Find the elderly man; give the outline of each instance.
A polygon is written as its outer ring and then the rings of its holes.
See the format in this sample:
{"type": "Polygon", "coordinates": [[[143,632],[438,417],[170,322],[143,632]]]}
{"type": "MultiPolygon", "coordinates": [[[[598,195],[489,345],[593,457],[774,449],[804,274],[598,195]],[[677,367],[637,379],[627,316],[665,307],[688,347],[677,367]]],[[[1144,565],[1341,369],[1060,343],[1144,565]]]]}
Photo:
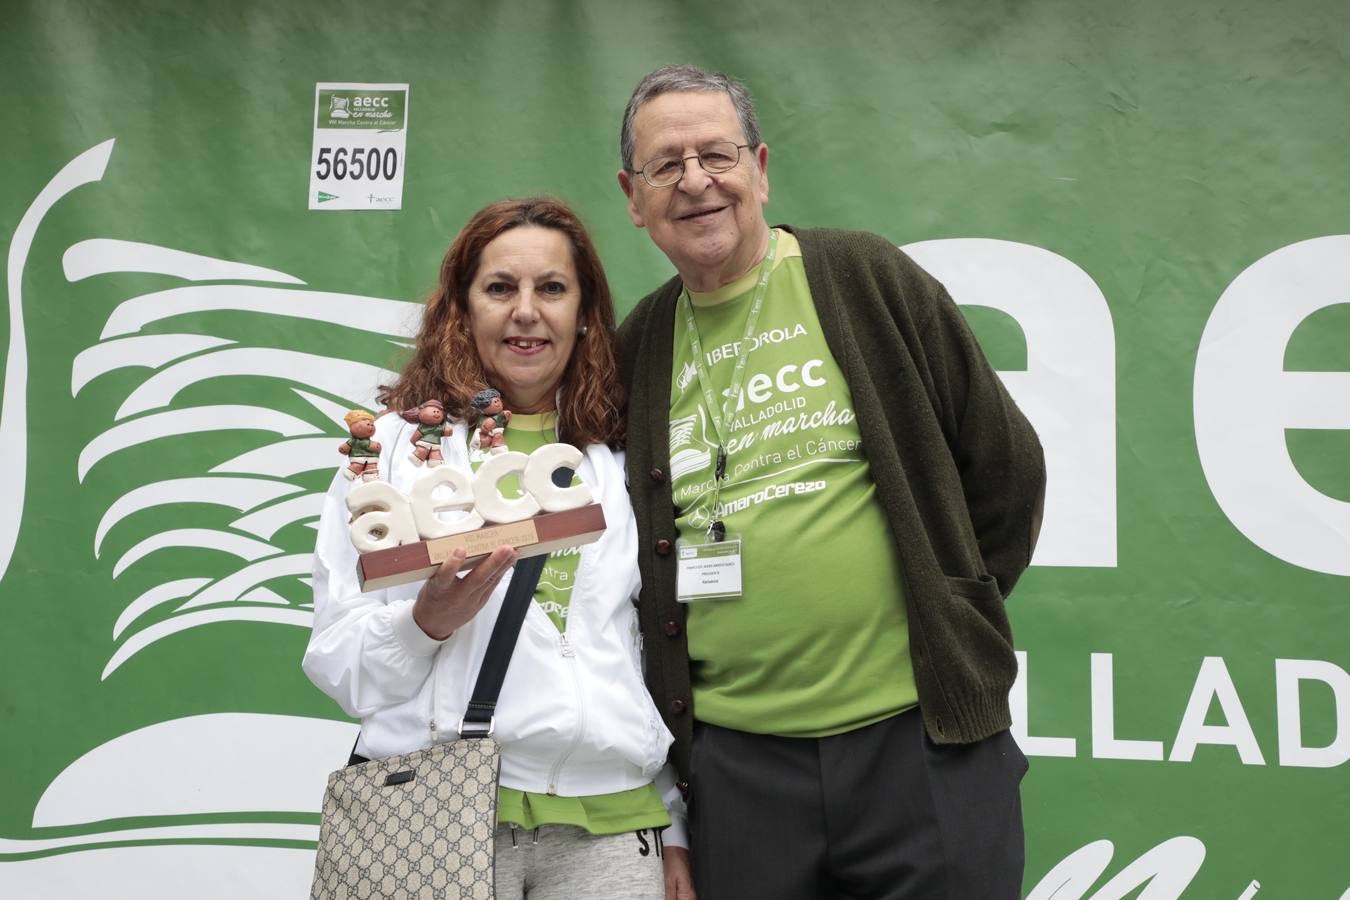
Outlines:
{"type": "Polygon", "coordinates": [[[621,327],[622,375],[629,390],[629,479],[641,540],[641,613],[650,689],[676,738],[672,759],[690,804],[694,881],[703,900],[816,900],[820,898],[1008,898],[1020,896],[1024,848],[1018,787],[1027,763],[1010,736],[1008,696],[1016,666],[1004,601],[1030,560],[1045,494],[1043,457],[1037,437],[990,367],[945,288],[886,240],[866,233],[767,225],[769,155],[745,86],[721,74],[675,65],[655,70],[638,84],[624,112],[619,179],[631,218],[670,259],[679,274],[640,302],[621,327]]]}

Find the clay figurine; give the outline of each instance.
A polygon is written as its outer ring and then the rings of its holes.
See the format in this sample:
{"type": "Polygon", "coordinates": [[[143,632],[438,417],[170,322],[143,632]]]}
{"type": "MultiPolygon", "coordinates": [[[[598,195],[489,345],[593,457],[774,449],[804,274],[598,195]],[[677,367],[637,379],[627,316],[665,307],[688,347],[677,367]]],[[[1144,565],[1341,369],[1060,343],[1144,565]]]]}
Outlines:
{"type": "Polygon", "coordinates": [[[474,439],[476,449],[485,454],[489,453],[498,454],[507,452],[504,431],[512,416],[511,411],[505,410],[500,392],[492,388],[487,388],[476,393],[470,402],[480,415],[477,432],[474,439]]]}
{"type": "Polygon", "coordinates": [[[379,442],[372,440],[375,429],[375,416],[370,412],[359,409],[353,409],[343,417],[352,437],[338,448],[340,453],[348,457],[348,465],[341,470],[348,480],[374,481],[379,477],[378,465],[381,446],[379,442]]]}
{"type": "Polygon", "coordinates": [[[409,459],[417,466],[425,462],[428,467],[438,467],[442,462],[440,443],[446,429],[444,404],[438,400],[432,399],[424,401],[415,409],[402,412],[402,417],[407,421],[416,423],[417,427],[410,439],[415,446],[409,459]]]}

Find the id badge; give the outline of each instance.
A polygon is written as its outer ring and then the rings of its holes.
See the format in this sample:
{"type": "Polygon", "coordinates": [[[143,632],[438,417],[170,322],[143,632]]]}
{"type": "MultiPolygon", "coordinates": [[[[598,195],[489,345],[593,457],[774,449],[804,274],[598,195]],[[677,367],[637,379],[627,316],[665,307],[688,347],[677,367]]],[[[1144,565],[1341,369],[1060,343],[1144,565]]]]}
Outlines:
{"type": "Polygon", "coordinates": [[[742,541],[738,534],[719,541],[697,541],[680,539],[677,543],[677,600],[682,603],[716,600],[735,599],[742,596],[742,541]]]}

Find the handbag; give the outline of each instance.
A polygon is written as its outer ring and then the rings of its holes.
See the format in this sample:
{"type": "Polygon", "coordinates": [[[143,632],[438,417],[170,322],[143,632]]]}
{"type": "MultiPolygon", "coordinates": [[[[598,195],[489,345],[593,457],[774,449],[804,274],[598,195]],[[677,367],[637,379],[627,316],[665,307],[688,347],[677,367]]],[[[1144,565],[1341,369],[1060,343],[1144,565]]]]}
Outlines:
{"type": "Polygon", "coordinates": [[[518,635],[547,557],[543,555],[519,561],[503,602],[468,707],[459,727],[460,739],[397,756],[360,762],[333,772],[327,780],[310,900],[442,900],[494,900],[494,850],[500,746],[491,736],[496,703],[518,635]]]}

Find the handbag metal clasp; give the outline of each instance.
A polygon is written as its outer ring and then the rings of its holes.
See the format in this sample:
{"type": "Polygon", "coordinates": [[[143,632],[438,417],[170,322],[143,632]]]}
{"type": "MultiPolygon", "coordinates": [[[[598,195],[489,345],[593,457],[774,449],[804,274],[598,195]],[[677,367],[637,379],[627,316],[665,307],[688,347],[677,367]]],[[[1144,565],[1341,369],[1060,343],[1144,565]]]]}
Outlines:
{"type": "Polygon", "coordinates": [[[491,717],[487,723],[475,722],[467,722],[463,716],[459,722],[458,731],[461,738],[478,738],[491,736],[495,730],[495,717],[491,717]]]}

